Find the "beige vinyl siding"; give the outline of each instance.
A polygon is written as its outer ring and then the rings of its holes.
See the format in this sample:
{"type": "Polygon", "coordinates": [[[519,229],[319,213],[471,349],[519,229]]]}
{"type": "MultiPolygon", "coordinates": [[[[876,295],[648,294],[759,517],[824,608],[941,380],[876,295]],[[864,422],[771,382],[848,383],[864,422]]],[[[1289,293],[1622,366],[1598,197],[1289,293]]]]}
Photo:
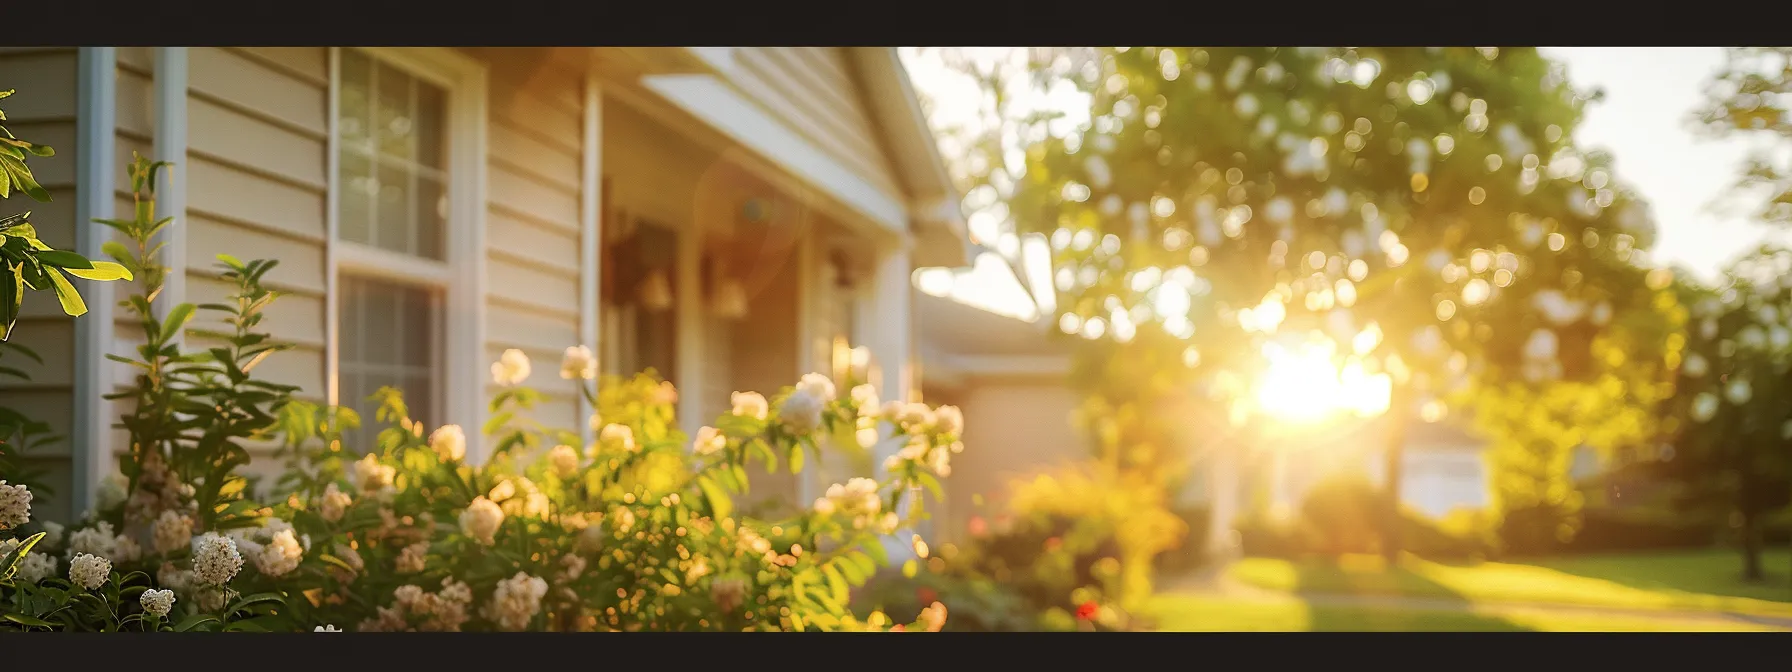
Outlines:
{"type": "Polygon", "coordinates": [[[887,160],[843,50],[837,47],[734,47],[735,69],[729,74],[737,87],[822,151],[889,195],[902,193],[891,163],[887,160]]]}
{"type": "MultiPolygon", "coordinates": [[[[524,351],[534,362],[528,384],[546,397],[528,415],[549,427],[577,430],[581,423],[576,411],[577,385],[557,375],[564,348],[577,344],[580,313],[579,270],[583,133],[583,75],[545,61],[546,49],[481,48],[463,50],[488,63],[487,191],[486,232],[486,360],[475,363],[452,363],[456,366],[487,366],[510,347],[524,351]]],[[[488,383],[488,394],[499,390],[488,383]]]]}
{"type": "MultiPolygon", "coordinates": [[[[32,157],[29,163],[37,180],[51,193],[52,202],[42,204],[16,191],[0,205],[0,215],[31,211],[30,222],[45,242],[62,249],[72,248],[75,240],[76,170],[77,49],[70,47],[38,48],[8,48],[0,51],[0,89],[16,89],[15,95],[0,102],[7,115],[6,127],[17,137],[53,147],[58,153],[52,157],[32,157]]],[[[14,351],[0,355],[0,365],[15,368],[31,376],[30,382],[0,376],[0,403],[48,424],[61,440],[23,455],[29,468],[44,470],[42,481],[55,491],[34,493],[33,515],[45,519],[66,520],[72,517],[69,504],[73,491],[69,438],[72,434],[74,346],[74,322],[63,313],[55,296],[48,292],[28,292],[10,341],[34,350],[44,361],[40,364],[14,351]]],[[[75,279],[78,290],[90,283],[75,279]]]]}
{"type": "MultiPolygon", "coordinates": [[[[243,260],[270,259],[280,263],[263,278],[266,285],[282,295],[268,309],[260,328],[293,349],[270,355],[254,372],[270,382],[298,386],[297,398],[321,402],[326,394],[325,312],[328,160],[328,83],[326,47],[234,49],[196,46],[188,51],[186,210],[175,223],[185,228],[186,303],[226,302],[235,285],[224,279],[217,255],[227,254],[243,260]]],[[[153,79],[129,71],[154,64],[152,52],[121,49],[118,120],[121,161],[134,149],[147,155],[153,145],[153,79]]],[[[222,312],[200,311],[188,328],[188,348],[222,347],[219,336],[229,332],[222,312]]],[[[141,343],[141,334],[128,312],[120,312],[122,346],[141,343]]],[[[252,473],[273,474],[279,466],[259,449],[252,473]]],[[[121,214],[129,215],[129,182],[120,175],[121,214]]],[[[115,433],[114,450],[123,448],[123,436],[115,433]]]]}
{"type": "MultiPolygon", "coordinates": [[[[274,339],[295,345],[292,350],[276,353],[260,364],[257,372],[274,382],[299,386],[299,397],[320,401],[325,394],[323,249],[327,228],[328,81],[326,48],[242,49],[196,47],[189,50],[187,187],[186,238],[187,302],[224,300],[232,286],[221,278],[217,254],[228,254],[244,260],[273,259],[281,263],[265,277],[267,286],[281,293],[261,325],[274,339]]],[[[217,313],[202,311],[189,332],[225,330],[217,313]]],[[[195,348],[211,339],[195,338],[191,342],[195,348]]]]}

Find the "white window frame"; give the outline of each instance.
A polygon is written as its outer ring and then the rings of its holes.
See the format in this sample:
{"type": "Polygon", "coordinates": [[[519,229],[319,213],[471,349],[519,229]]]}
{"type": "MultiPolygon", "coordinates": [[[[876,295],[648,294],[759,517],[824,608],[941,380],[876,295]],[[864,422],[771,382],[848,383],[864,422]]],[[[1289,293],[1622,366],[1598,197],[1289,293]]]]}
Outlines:
{"type": "MultiPolygon", "coordinates": [[[[329,54],[329,106],[327,234],[325,246],[326,282],[326,397],[330,404],[340,404],[341,277],[348,275],[441,289],[444,297],[439,314],[442,346],[437,355],[443,383],[430,417],[477,431],[484,421],[484,351],[485,221],[487,182],[487,66],[482,61],[449,48],[331,47],[329,54]],[[341,151],[340,115],[341,49],[357,49],[379,61],[442,88],[447,95],[449,147],[447,195],[449,202],[443,261],[430,260],[340,238],[341,151]]],[[[468,447],[468,461],[484,459],[484,444],[476,441],[468,447]]]]}

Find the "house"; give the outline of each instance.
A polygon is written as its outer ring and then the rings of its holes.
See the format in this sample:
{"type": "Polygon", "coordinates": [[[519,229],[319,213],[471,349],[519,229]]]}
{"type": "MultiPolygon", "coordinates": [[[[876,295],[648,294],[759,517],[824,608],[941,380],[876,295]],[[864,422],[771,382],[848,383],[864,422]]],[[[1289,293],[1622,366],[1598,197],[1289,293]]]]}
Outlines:
{"type": "MultiPolygon", "coordinates": [[[[964,409],[967,444],[976,447],[955,459],[933,537],[950,541],[964,532],[971,517],[999,513],[1015,482],[1090,456],[1091,441],[1074,419],[1081,399],[1066,384],[1069,361],[1067,345],[1049,335],[1050,320],[1012,317],[978,307],[948,289],[941,296],[918,292],[916,313],[920,322],[921,390],[929,403],[952,403],[964,409]]],[[[1198,445],[1188,446],[1193,473],[1186,490],[1177,494],[1177,507],[1206,507],[1210,518],[1205,538],[1188,540],[1217,552],[1234,547],[1232,522],[1250,513],[1253,505],[1267,504],[1272,511],[1294,515],[1311,486],[1342,469],[1362,470],[1374,483],[1382,480],[1388,423],[1384,416],[1371,419],[1340,418],[1317,426],[1258,419],[1245,428],[1225,427],[1226,418],[1204,402],[1193,399],[1174,413],[1202,429],[1198,445]]],[[[1414,423],[1406,429],[1402,496],[1409,507],[1438,518],[1458,508],[1483,509],[1491,505],[1484,458],[1486,444],[1453,422],[1414,423]]]]}
{"type": "MultiPolygon", "coordinates": [[[[775,391],[810,370],[840,374],[841,352],[858,352],[885,399],[913,398],[912,268],[964,265],[968,246],[955,194],[896,51],[888,48],[681,48],[17,47],[0,50],[0,85],[20,92],[6,107],[12,131],[60,151],[32,163],[55,202],[37,206],[33,219],[47,242],[97,258],[108,231],[87,221],[130,213],[126,166],[133,152],[176,162],[158,194],[160,211],[180,218],[167,240],[170,302],[208,303],[225,297],[214,256],[279,259],[267,283],[284,294],[262,323],[274,337],[298,346],[264,361],[257,371],[313,400],[357,406],[379,385],[399,386],[426,425],[482,426],[492,385],[487,366],[508,348],[521,349],[536,362],[530,384],[547,394],[534,415],[547,424],[589,431],[583,400],[555,372],[564,347],[588,344],[613,374],[654,369],[679,386],[678,413],[689,431],[726,410],[732,390],[775,391]]],[[[63,518],[87,508],[126,440],[114,424],[124,408],[102,398],[130,375],[102,354],[132,354],[135,326],[114,303],[128,288],[85,282],[89,315],[67,319],[47,294],[32,295],[13,339],[34,346],[46,361],[26,367],[33,381],[0,389],[0,402],[47,420],[68,439],[35,458],[64,489],[37,504],[40,515],[63,518]]],[[[807,500],[819,485],[787,479],[776,488],[807,500]]],[[[184,337],[201,345],[220,324],[195,322],[184,337]]]]}
{"type": "Polygon", "coordinates": [[[1090,445],[1073,419],[1082,399],[1065,384],[1070,362],[1066,349],[1045,331],[1048,320],[1027,321],[975,307],[954,299],[917,291],[915,304],[920,326],[921,394],[929,404],[956,404],[965,414],[965,444],[973,449],[954,457],[951,476],[944,482],[945,500],[935,507],[933,537],[946,542],[961,534],[970,518],[999,512],[1013,482],[1090,456],[1090,445]]]}

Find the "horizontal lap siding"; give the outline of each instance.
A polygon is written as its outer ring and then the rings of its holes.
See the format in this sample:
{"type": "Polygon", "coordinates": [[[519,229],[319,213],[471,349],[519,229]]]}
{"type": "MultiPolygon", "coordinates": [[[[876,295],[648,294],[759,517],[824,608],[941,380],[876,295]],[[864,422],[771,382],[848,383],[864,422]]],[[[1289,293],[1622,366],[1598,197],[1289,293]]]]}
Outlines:
{"type": "MultiPolygon", "coordinates": [[[[488,63],[486,262],[486,358],[483,362],[453,364],[487,366],[510,347],[524,351],[532,361],[533,373],[526,383],[546,396],[526,415],[552,428],[577,429],[580,423],[576,410],[577,386],[557,375],[563,350],[578,343],[583,125],[583,76],[545,61],[546,49],[478,48],[464,51],[488,63]]],[[[499,390],[485,377],[488,395],[499,390]]]]}
{"type": "Polygon", "coordinates": [[[822,151],[886,194],[902,194],[892,167],[878,142],[878,133],[859,94],[858,84],[849,69],[843,49],[835,47],[738,47],[734,49],[735,70],[730,75],[737,87],[822,151]]]}
{"type": "MultiPolygon", "coordinates": [[[[320,47],[242,48],[193,47],[189,51],[187,197],[185,217],[176,222],[186,228],[187,303],[227,302],[235,284],[223,279],[218,255],[227,254],[242,260],[273,259],[279,264],[264,277],[264,285],[280,294],[257,328],[293,348],[271,355],[257,365],[254,375],[276,383],[298,386],[298,398],[321,402],[326,392],[325,310],[328,165],[328,49],[320,47]]],[[[189,328],[188,348],[220,347],[228,329],[223,312],[199,311],[189,328]]],[[[267,453],[273,446],[253,446],[256,458],[247,471],[265,476],[277,473],[281,465],[267,453]]],[[[120,112],[121,139],[125,136],[126,116],[120,112]]],[[[142,342],[133,325],[130,343],[142,342]]],[[[128,87],[139,88],[133,76],[128,87]]],[[[127,79],[121,75],[121,95],[127,79]]],[[[148,151],[149,142],[136,149],[148,151]]]]}
{"type": "MultiPolygon", "coordinates": [[[[29,164],[37,180],[51,193],[52,202],[40,203],[16,191],[0,204],[0,216],[30,211],[30,221],[45,242],[62,249],[73,248],[75,232],[77,138],[75,120],[78,93],[77,48],[10,48],[0,52],[0,90],[14,89],[15,95],[0,102],[7,116],[6,127],[19,138],[51,146],[57,153],[52,157],[31,157],[29,164]]],[[[55,296],[48,292],[28,292],[10,342],[30,348],[44,360],[41,364],[10,350],[0,354],[0,366],[16,368],[32,377],[28,382],[0,375],[0,404],[48,424],[60,441],[23,454],[27,468],[44,471],[41,481],[55,492],[34,492],[33,516],[63,521],[71,517],[69,502],[73,487],[69,439],[72,433],[74,353],[74,321],[63,313],[55,296]]],[[[74,278],[77,289],[83,290],[92,283],[74,278]]]]}
{"type": "MultiPolygon", "coordinates": [[[[325,48],[247,49],[196,47],[189,50],[187,213],[177,225],[186,226],[187,302],[216,301],[226,298],[234,287],[220,278],[219,253],[245,260],[272,259],[280,264],[265,276],[266,285],[284,295],[270,306],[261,326],[276,340],[293,344],[294,349],[269,356],[256,372],[276,382],[300,386],[300,397],[319,401],[325,393],[323,243],[326,233],[328,94],[325,48]]],[[[225,330],[219,314],[204,310],[190,328],[196,331],[225,330]]]]}

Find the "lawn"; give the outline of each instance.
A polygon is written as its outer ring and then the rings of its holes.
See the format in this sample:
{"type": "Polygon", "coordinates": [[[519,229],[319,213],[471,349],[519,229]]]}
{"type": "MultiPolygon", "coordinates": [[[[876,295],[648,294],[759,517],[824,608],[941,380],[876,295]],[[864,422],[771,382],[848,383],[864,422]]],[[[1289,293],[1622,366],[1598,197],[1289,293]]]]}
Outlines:
{"type": "Polygon", "coordinates": [[[1554,603],[1629,609],[1712,611],[1792,618],[1792,584],[1785,569],[1792,558],[1785,548],[1766,554],[1769,582],[1750,585],[1739,580],[1740,562],[1735,552],[1719,550],[1563,558],[1516,563],[1443,564],[1408,558],[1399,568],[1389,572],[1378,557],[1349,557],[1335,563],[1300,563],[1250,557],[1231,566],[1229,578],[1254,587],[1287,593],[1397,595],[1447,599],[1478,603],[1554,603]]]}
{"type": "Polygon", "coordinates": [[[1237,599],[1181,594],[1166,594],[1153,597],[1138,613],[1153,622],[1156,630],[1188,632],[1211,631],[1252,632],[1467,632],[1490,631],[1603,632],[1636,631],[1763,631],[1772,629],[1739,622],[1644,618],[1528,609],[1477,609],[1470,611],[1423,610],[1376,606],[1310,605],[1291,597],[1275,600],[1237,599]]]}

